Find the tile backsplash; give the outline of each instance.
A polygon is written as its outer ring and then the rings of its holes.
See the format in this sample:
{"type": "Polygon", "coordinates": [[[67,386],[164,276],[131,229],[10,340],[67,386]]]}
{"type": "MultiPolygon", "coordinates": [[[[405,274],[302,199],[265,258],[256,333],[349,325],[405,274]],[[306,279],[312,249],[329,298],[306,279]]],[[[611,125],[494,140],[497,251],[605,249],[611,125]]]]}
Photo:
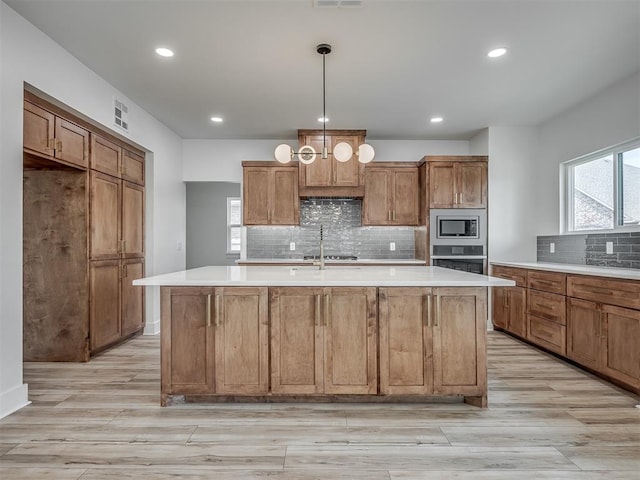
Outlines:
{"type": "Polygon", "coordinates": [[[300,202],[300,226],[281,227],[277,226],[251,226],[246,228],[247,258],[276,258],[297,259],[307,255],[317,255],[319,251],[319,228],[323,225],[325,255],[353,255],[363,259],[414,259],[414,227],[370,227],[361,225],[362,203],[360,199],[307,199],[300,202]],[[295,242],[296,250],[292,252],[289,247],[291,242],[295,242]],[[390,242],[395,242],[395,251],[389,250],[390,242]]]}
{"type": "Polygon", "coordinates": [[[625,268],[640,269],[640,232],[625,233],[589,234],[553,236],[537,236],[537,260],[541,262],[550,262],[625,268]],[[612,242],[612,254],[606,254],[606,242],[612,242]],[[555,253],[550,252],[551,243],[555,244],[555,253]]]}

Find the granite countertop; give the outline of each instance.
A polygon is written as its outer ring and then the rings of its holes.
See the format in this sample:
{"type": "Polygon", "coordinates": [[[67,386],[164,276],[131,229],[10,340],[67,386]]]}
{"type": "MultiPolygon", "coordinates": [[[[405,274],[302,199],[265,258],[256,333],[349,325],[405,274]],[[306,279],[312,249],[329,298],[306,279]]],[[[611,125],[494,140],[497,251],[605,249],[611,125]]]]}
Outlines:
{"type": "Polygon", "coordinates": [[[491,261],[490,264],[494,265],[541,270],[575,274],[626,279],[640,280],[640,270],[634,269],[617,268],[582,265],[556,263],[536,262],[499,262],[491,261]]]}
{"type": "Polygon", "coordinates": [[[209,266],[134,280],[133,285],[162,286],[336,286],[375,287],[396,286],[419,287],[481,287],[514,286],[514,281],[437,267],[411,266],[365,266],[334,266],[320,271],[316,266],[209,266]]]}
{"type": "MultiPolygon", "coordinates": [[[[325,265],[383,265],[387,264],[402,265],[426,265],[426,260],[414,259],[362,259],[360,258],[356,260],[325,260],[325,265]]],[[[297,265],[312,265],[315,260],[307,259],[295,259],[273,258],[249,258],[236,260],[236,263],[241,264],[252,264],[297,265]]]]}

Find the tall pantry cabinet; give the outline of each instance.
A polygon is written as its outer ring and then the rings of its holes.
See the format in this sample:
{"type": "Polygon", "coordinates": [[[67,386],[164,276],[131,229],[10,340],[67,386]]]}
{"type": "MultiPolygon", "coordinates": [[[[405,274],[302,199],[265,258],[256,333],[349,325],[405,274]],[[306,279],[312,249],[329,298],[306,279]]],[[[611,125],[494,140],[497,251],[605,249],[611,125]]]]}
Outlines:
{"type": "Polygon", "coordinates": [[[144,153],[61,109],[25,91],[24,113],[23,176],[23,287],[24,361],[87,361],[92,355],[142,330],[144,316],[144,287],[133,286],[131,281],[144,276],[144,153]]]}

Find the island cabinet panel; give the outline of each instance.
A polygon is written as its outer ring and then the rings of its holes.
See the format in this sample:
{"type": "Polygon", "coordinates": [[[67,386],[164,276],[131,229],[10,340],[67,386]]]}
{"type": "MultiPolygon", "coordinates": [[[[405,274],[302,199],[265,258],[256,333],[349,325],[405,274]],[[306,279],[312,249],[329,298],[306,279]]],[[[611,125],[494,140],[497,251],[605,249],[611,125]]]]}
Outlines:
{"type": "Polygon", "coordinates": [[[602,310],[601,368],[602,373],[627,384],[638,390],[640,385],[640,311],[608,305],[603,305],[602,310]]]}
{"type": "Polygon", "coordinates": [[[433,330],[431,326],[432,296],[430,288],[408,288],[396,287],[392,288],[379,288],[379,300],[380,394],[420,394],[427,395],[433,393],[433,357],[432,344],[433,330]]]}
{"type": "Polygon", "coordinates": [[[598,370],[600,366],[601,310],[597,303],[573,298],[568,298],[567,305],[567,340],[566,351],[567,357],[586,367],[598,370]]]}
{"type": "Polygon", "coordinates": [[[212,303],[215,289],[204,287],[161,287],[161,331],[163,332],[161,346],[162,392],[164,405],[167,394],[206,394],[215,392],[214,378],[215,362],[214,337],[212,303]]]}
{"type": "Polygon", "coordinates": [[[271,342],[271,389],[274,394],[305,394],[322,393],[324,388],[323,376],[324,370],[324,336],[322,310],[322,301],[323,289],[310,287],[270,288],[271,342]]]}
{"type": "Polygon", "coordinates": [[[324,299],[325,353],[324,392],[331,394],[377,394],[377,312],[376,289],[372,288],[344,287],[346,288],[326,288],[323,295],[324,299]]]}
{"type": "Polygon", "coordinates": [[[229,288],[215,288],[215,383],[216,393],[227,394],[267,394],[269,385],[268,328],[268,294],[266,288],[251,288],[247,287],[229,288]]]}
{"type": "Polygon", "coordinates": [[[436,394],[459,394],[483,397],[482,403],[486,405],[486,329],[485,322],[487,311],[486,288],[457,288],[439,287],[433,289],[435,308],[433,323],[434,390],[436,394]]]}
{"type": "Polygon", "coordinates": [[[245,162],[243,166],[243,224],[248,225],[299,225],[298,166],[255,166],[256,163],[267,163],[265,162],[245,162]],[[251,166],[246,166],[246,163],[251,163],[251,166]]]}

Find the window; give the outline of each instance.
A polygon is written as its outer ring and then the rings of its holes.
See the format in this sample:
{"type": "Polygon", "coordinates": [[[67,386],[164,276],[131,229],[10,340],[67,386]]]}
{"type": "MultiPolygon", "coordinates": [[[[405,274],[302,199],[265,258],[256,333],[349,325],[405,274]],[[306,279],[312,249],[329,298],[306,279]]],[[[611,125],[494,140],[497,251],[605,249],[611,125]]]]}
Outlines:
{"type": "Polygon", "coordinates": [[[238,197],[227,197],[227,253],[240,253],[242,242],[242,216],[241,199],[238,197]]]}
{"type": "Polygon", "coordinates": [[[640,229],[640,139],[625,144],[582,157],[564,164],[566,182],[565,203],[566,212],[565,231],[572,232],[599,230],[640,229]]]}

